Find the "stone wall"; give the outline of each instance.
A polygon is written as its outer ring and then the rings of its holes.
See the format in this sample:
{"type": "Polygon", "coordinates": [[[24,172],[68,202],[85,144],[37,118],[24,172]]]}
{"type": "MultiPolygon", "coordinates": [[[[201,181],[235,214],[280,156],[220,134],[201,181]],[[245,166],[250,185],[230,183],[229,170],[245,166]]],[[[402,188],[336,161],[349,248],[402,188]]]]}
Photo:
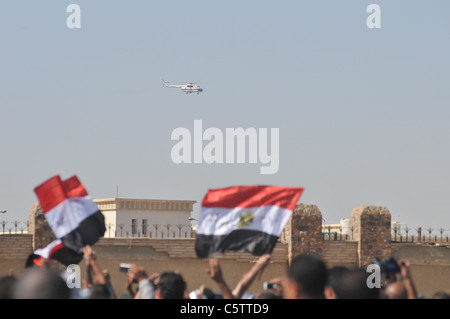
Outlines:
{"type": "Polygon", "coordinates": [[[395,259],[400,260],[405,259],[409,261],[411,265],[411,274],[418,292],[428,297],[430,297],[436,292],[440,290],[446,291],[450,294],[450,245],[435,245],[415,243],[392,243],[392,255],[395,259]]]}
{"type": "Polygon", "coordinates": [[[289,221],[285,228],[282,236],[284,241],[288,243],[288,260],[290,260],[297,255],[301,253],[311,253],[321,257],[322,253],[322,214],[316,205],[298,204],[295,209],[289,221]]]}
{"type": "Polygon", "coordinates": [[[10,235],[0,235],[0,260],[11,259],[16,259],[23,260],[25,265],[26,259],[32,251],[32,234],[12,234],[10,235]]]}
{"type": "Polygon", "coordinates": [[[25,263],[28,257],[33,251],[32,246],[32,234],[12,234],[10,235],[0,235],[0,277],[6,275],[12,269],[16,275],[20,274],[25,268],[25,263]]]}
{"type": "Polygon", "coordinates": [[[354,241],[323,241],[322,252],[322,258],[326,263],[328,267],[332,267],[338,265],[343,265],[352,268],[358,267],[358,255],[357,250],[358,246],[358,242],[354,241]]]}
{"type": "Polygon", "coordinates": [[[358,263],[359,267],[367,267],[372,261],[376,257],[382,260],[391,255],[391,215],[388,209],[384,207],[370,206],[360,206],[353,209],[350,219],[350,226],[352,233],[352,239],[358,242],[358,246],[357,250],[358,256],[358,263]]]}
{"type": "Polygon", "coordinates": [[[35,202],[32,206],[29,213],[29,233],[32,234],[32,246],[34,250],[46,247],[51,241],[55,240],[55,236],[47,221],[39,204],[35,202]]]}

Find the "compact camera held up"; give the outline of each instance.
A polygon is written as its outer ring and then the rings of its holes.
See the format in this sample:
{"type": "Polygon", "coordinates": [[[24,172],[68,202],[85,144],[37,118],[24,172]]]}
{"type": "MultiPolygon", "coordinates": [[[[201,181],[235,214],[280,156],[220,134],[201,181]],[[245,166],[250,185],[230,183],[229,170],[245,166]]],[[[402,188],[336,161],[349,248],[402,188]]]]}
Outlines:
{"type": "Polygon", "coordinates": [[[127,273],[131,271],[131,264],[127,263],[120,263],[119,266],[119,272],[123,273],[127,273]]]}
{"type": "Polygon", "coordinates": [[[263,287],[265,291],[266,290],[275,289],[279,287],[279,285],[277,284],[266,281],[266,282],[263,283],[263,287]]]}
{"type": "MultiPolygon", "coordinates": [[[[396,274],[400,274],[401,270],[398,262],[394,257],[390,256],[383,260],[381,260],[378,258],[373,259],[372,264],[377,264],[380,268],[381,274],[384,278],[385,279],[391,279],[395,278],[396,274]]],[[[403,266],[404,263],[399,264],[403,266]]]]}

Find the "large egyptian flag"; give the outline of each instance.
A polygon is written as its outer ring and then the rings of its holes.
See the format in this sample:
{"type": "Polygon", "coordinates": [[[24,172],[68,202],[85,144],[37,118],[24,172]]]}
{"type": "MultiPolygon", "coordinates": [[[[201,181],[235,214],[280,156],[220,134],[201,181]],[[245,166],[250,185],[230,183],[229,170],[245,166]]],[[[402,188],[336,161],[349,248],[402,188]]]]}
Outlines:
{"type": "Polygon", "coordinates": [[[259,186],[236,186],[226,188],[209,190],[202,202],[196,237],[195,251],[199,258],[207,258],[219,253],[223,253],[227,251],[245,251],[257,256],[271,253],[282,231],[289,219],[303,191],[301,187],[259,186]]]}
{"type": "Polygon", "coordinates": [[[83,185],[75,175],[66,180],[62,181],[59,176],[55,176],[35,188],[35,192],[47,220],[57,239],[60,239],[65,248],[70,249],[79,254],[83,252],[84,246],[95,244],[104,234],[106,230],[104,220],[104,216],[90,197],[83,185]]]}

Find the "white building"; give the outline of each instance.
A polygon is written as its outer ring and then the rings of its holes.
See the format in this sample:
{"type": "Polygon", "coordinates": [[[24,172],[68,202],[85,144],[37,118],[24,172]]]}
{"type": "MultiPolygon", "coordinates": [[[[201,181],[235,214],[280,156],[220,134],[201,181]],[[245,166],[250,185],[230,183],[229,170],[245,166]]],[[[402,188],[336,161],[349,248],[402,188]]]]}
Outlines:
{"type": "Polygon", "coordinates": [[[340,230],[342,235],[350,235],[351,233],[350,219],[348,218],[344,219],[341,219],[340,222],[340,230]]]}
{"type": "Polygon", "coordinates": [[[351,232],[350,221],[350,219],[341,219],[339,224],[330,224],[322,225],[322,231],[324,234],[324,238],[329,239],[334,238],[334,236],[350,236],[351,232]]]}
{"type": "Polygon", "coordinates": [[[98,207],[102,212],[105,218],[106,231],[104,237],[108,238],[119,237],[136,237],[159,238],[190,238],[192,233],[191,225],[189,218],[193,210],[193,206],[197,201],[177,200],[128,199],[124,198],[112,198],[108,199],[98,199],[94,200],[98,207]]]}

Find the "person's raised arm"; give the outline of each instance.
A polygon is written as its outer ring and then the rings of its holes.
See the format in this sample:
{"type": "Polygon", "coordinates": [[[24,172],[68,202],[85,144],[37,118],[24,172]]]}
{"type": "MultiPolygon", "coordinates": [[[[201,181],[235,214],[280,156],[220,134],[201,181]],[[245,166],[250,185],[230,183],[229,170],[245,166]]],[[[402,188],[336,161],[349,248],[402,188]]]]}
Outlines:
{"type": "Polygon", "coordinates": [[[130,272],[126,274],[126,283],[125,287],[126,289],[129,293],[131,297],[131,298],[135,299],[138,297],[136,293],[133,289],[133,284],[135,281],[134,273],[130,272]]]}
{"type": "Polygon", "coordinates": [[[212,257],[209,261],[209,269],[207,272],[213,281],[214,280],[217,284],[222,293],[223,299],[233,299],[234,297],[230,289],[224,280],[221,268],[217,259],[212,257]]]}
{"type": "Polygon", "coordinates": [[[83,251],[84,255],[86,258],[86,263],[88,267],[90,266],[95,276],[95,278],[94,282],[98,284],[106,284],[106,281],[104,276],[101,270],[100,270],[96,261],[95,254],[94,254],[91,246],[87,245],[88,246],[85,246],[83,251]]]}
{"type": "Polygon", "coordinates": [[[410,264],[408,260],[401,260],[400,262],[399,260],[400,273],[403,283],[407,292],[407,298],[410,299],[417,299],[417,293],[416,288],[413,281],[410,270],[410,264]]]}
{"type": "Polygon", "coordinates": [[[93,256],[92,249],[89,249],[85,247],[83,250],[84,258],[85,256],[86,274],[86,278],[87,278],[84,283],[84,287],[85,289],[89,289],[94,283],[93,284],[92,270],[91,261],[93,258],[93,256]]]}
{"type": "Polygon", "coordinates": [[[112,300],[113,299],[117,299],[117,296],[111,282],[111,277],[108,269],[103,269],[102,273],[105,279],[107,287],[110,292],[112,300]]]}
{"type": "Polygon", "coordinates": [[[138,283],[139,287],[137,292],[134,298],[137,299],[153,299],[155,296],[155,289],[149,278],[146,271],[144,267],[133,263],[131,266],[129,274],[132,274],[134,281],[138,283]]]}
{"type": "Polygon", "coordinates": [[[264,269],[269,263],[272,255],[267,254],[262,256],[261,256],[248,272],[243,275],[241,279],[236,286],[232,293],[236,298],[240,299],[243,295],[248,289],[251,285],[257,276],[261,276],[264,269]]]}
{"type": "Polygon", "coordinates": [[[86,258],[86,266],[87,280],[85,282],[85,288],[87,289],[91,287],[92,287],[93,283],[92,272],[92,268],[90,264],[90,259],[89,262],[86,258]]]}

